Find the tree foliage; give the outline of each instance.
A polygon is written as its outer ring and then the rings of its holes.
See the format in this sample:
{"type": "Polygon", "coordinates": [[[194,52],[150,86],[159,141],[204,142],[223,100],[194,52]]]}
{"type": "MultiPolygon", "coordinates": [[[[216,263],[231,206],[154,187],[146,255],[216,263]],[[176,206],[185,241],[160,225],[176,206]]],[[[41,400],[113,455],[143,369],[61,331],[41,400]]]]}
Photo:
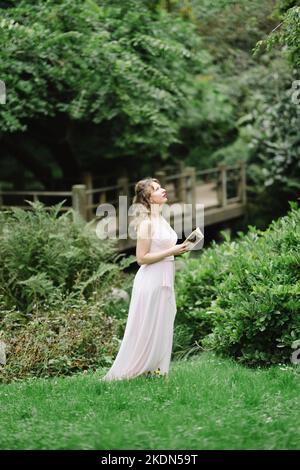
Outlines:
{"type": "Polygon", "coordinates": [[[71,121],[90,122],[97,125],[102,124],[106,139],[106,147],[101,151],[109,156],[115,153],[135,153],[140,149],[166,149],[170,143],[176,141],[180,117],[187,105],[189,97],[183,86],[196,74],[200,73],[209,62],[209,56],[203,49],[201,41],[192,24],[185,22],[180,17],[170,19],[164,10],[153,11],[148,8],[146,1],[139,1],[139,9],[133,0],[98,1],[94,0],[52,0],[42,1],[35,2],[21,1],[14,6],[3,10],[0,25],[0,41],[4,45],[0,53],[0,75],[7,85],[7,104],[0,116],[1,131],[8,133],[26,130],[31,119],[54,117],[60,113],[65,113],[71,121]]]}
{"type": "Polygon", "coordinates": [[[300,67],[300,4],[299,0],[286,0],[279,2],[277,7],[278,17],[281,21],[274,30],[270,33],[266,39],[258,41],[254,49],[254,53],[256,54],[264,47],[268,51],[277,45],[283,49],[288,50],[288,57],[293,66],[300,67]]]}

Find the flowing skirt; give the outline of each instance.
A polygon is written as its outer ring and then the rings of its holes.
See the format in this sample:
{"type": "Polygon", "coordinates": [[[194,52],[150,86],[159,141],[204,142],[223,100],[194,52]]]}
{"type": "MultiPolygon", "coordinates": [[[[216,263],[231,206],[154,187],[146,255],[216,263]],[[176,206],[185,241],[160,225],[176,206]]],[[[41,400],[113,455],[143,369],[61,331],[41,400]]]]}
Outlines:
{"type": "Polygon", "coordinates": [[[142,265],[137,272],[134,279],[127,321],[123,338],[117,355],[111,368],[101,380],[120,380],[134,377],[159,368],[162,375],[168,375],[173,341],[173,328],[176,312],[176,300],[174,286],[175,264],[174,260],[162,260],[155,263],[142,265]]]}

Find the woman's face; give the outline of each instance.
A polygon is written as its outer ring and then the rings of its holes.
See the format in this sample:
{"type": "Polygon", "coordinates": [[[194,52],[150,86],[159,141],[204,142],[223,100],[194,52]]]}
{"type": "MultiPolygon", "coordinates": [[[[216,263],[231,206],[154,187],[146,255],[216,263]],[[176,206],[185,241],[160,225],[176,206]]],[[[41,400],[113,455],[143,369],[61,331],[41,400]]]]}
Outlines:
{"type": "Polygon", "coordinates": [[[162,204],[166,202],[167,200],[167,194],[165,189],[161,187],[159,183],[153,181],[152,186],[153,189],[150,198],[150,203],[157,204],[162,204]]]}

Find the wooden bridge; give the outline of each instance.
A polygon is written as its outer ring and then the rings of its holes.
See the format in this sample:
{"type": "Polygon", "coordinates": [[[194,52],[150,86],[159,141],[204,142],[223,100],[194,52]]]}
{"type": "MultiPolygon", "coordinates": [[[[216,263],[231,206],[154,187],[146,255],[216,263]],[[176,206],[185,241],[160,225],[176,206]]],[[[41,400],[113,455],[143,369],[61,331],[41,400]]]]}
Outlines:
{"type": "MultiPolygon", "coordinates": [[[[155,172],[154,175],[166,190],[168,195],[168,200],[166,204],[176,203],[177,212],[172,212],[171,225],[177,226],[176,221],[177,217],[182,218],[185,209],[184,204],[191,204],[193,208],[198,204],[204,204],[204,227],[242,216],[246,211],[246,167],[244,162],[240,161],[237,165],[228,166],[221,164],[214,168],[203,170],[197,170],[193,167],[187,167],[180,163],[176,168],[155,172]]],[[[100,219],[96,217],[96,209],[100,204],[107,203],[114,205],[118,218],[118,210],[119,196],[127,196],[130,205],[134,194],[134,189],[136,182],[130,182],[127,177],[119,178],[115,185],[97,188],[93,188],[93,179],[90,173],[84,173],[83,178],[83,184],[72,185],[72,191],[0,191],[0,210],[16,206],[31,210],[30,204],[24,205],[24,200],[42,201],[47,209],[64,199],[71,202],[67,205],[62,206],[61,211],[65,211],[73,208],[76,214],[88,222],[93,221],[90,225],[91,229],[95,229],[97,223],[100,219]],[[16,199],[22,199],[17,204],[16,199]],[[14,202],[9,203],[11,197],[14,202]]],[[[118,241],[119,250],[122,251],[135,246],[136,241],[129,237],[118,241]]],[[[196,212],[193,212],[193,228],[195,228],[196,212]]],[[[180,239],[182,234],[178,234],[180,239]]]]}

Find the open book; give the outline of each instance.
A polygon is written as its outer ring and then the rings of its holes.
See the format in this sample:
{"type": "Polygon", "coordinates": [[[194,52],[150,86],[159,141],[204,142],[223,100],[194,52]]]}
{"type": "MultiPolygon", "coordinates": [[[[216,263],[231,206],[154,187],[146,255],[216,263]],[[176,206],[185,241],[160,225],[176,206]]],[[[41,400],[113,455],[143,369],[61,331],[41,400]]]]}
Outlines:
{"type": "Polygon", "coordinates": [[[192,233],[188,236],[184,242],[189,242],[188,250],[190,251],[191,250],[205,237],[198,226],[196,229],[192,231],[192,233]]]}

